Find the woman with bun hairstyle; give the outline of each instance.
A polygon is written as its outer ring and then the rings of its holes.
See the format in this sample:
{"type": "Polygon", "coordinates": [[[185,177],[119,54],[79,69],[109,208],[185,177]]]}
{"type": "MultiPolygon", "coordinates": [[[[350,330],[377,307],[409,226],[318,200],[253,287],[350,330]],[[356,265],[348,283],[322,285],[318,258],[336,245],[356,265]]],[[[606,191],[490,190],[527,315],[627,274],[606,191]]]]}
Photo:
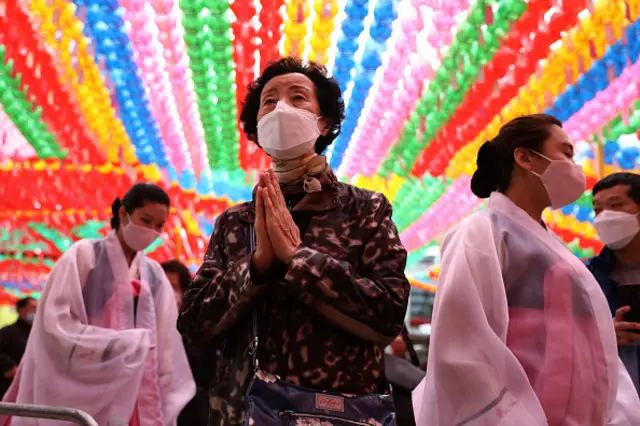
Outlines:
{"type": "Polygon", "coordinates": [[[573,162],[574,148],[557,119],[549,115],[537,114],[517,118],[504,125],[495,139],[481,147],[470,189],[480,198],[489,198],[488,208],[470,216],[449,232],[444,238],[440,277],[436,295],[426,378],[413,394],[417,423],[421,426],[495,426],[500,425],[627,426],[640,425],[640,402],[628,374],[618,357],[613,323],[606,300],[597,283],[586,268],[544,224],[541,213],[548,207],[559,208],[574,202],[585,191],[585,177],[581,167],[573,162]]]}
{"type": "MultiPolygon", "coordinates": [[[[194,395],[195,387],[181,338],[175,327],[178,314],[174,292],[160,265],[144,255],[143,251],[160,236],[169,212],[170,200],[165,191],[156,185],[140,183],[133,186],[121,201],[117,198],[112,207],[111,232],[103,239],[78,241],[67,250],[54,266],[47,281],[22,363],[4,400],[8,402],[70,407],[82,410],[94,417],[101,426],[173,426],[181,410],[194,395]]],[[[29,419],[18,417],[8,419],[0,417],[0,424],[54,426],[58,421],[29,419]]]]}

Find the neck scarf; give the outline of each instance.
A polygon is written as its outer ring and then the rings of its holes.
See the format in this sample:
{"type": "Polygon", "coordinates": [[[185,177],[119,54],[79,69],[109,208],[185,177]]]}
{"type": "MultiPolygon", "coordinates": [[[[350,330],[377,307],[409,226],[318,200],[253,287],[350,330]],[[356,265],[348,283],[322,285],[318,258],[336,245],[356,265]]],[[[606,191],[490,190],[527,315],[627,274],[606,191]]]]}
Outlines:
{"type": "Polygon", "coordinates": [[[291,160],[280,161],[274,160],[272,164],[272,168],[278,178],[280,184],[285,184],[295,182],[302,180],[304,191],[308,193],[312,193],[321,191],[321,182],[315,177],[324,172],[327,168],[326,157],[316,154],[312,154],[305,157],[291,160]]]}

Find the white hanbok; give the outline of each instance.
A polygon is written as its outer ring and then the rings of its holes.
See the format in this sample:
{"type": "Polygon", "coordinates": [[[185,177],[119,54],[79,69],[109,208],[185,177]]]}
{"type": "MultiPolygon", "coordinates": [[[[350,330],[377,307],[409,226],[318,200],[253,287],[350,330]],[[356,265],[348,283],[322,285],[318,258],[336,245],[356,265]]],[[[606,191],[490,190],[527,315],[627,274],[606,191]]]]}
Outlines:
{"type": "Polygon", "coordinates": [[[418,426],[497,426],[501,425],[640,426],[640,401],[629,376],[618,356],[613,323],[605,297],[596,281],[581,261],[572,254],[557,237],[548,231],[501,193],[492,193],[487,210],[474,214],[456,227],[445,238],[440,278],[436,295],[426,377],[412,395],[418,426]]]}
{"type": "MultiPolygon", "coordinates": [[[[130,268],[116,235],[113,231],[107,238],[99,240],[82,240],[73,245],[56,263],[47,281],[23,359],[12,385],[3,401],[77,408],[93,416],[100,425],[116,426],[129,425],[135,412],[140,426],[174,426],[181,410],[195,394],[195,386],[181,338],[176,328],[177,312],[174,292],[159,264],[138,252],[130,268]],[[133,281],[140,291],[135,299],[133,281]]],[[[60,425],[59,421],[15,417],[10,420],[10,425],[60,425]]],[[[0,416],[0,424],[5,425],[8,419],[0,416]]]]}

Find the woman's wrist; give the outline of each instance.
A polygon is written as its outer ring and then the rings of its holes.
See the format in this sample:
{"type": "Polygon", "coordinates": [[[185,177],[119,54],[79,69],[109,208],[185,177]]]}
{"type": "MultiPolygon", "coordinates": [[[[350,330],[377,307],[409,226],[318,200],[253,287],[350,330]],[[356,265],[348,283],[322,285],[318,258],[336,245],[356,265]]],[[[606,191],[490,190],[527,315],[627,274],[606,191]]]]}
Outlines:
{"type": "Polygon", "coordinates": [[[258,274],[266,274],[269,270],[273,262],[266,258],[266,256],[260,251],[256,250],[253,254],[251,260],[251,266],[252,270],[258,274]]]}

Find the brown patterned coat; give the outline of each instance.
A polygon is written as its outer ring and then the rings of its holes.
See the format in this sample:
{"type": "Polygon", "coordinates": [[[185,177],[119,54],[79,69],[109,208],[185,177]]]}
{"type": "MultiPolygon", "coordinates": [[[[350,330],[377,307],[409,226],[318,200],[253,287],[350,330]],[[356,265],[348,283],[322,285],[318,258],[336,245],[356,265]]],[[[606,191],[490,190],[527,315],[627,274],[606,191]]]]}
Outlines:
{"type": "Polygon", "coordinates": [[[288,382],[311,388],[358,394],[384,391],[385,386],[383,349],[400,333],[407,307],[409,284],[404,274],[406,254],[392,219],[391,205],[383,195],[338,182],[329,170],[321,177],[322,191],[305,195],[299,185],[281,188],[286,199],[301,199],[291,211],[296,223],[305,222],[300,215],[307,215],[303,242],[289,266],[276,267],[268,277],[252,277],[247,249],[249,224],[254,222],[254,202],[246,203],[227,209],[218,219],[203,263],[185,296],[178,324],[179,331],[192,343],[214,339],[224,344],[221,366],[211,391],[209,425],[240,425],[244,417],[244,396],[253,374],[249,352],[252,337],[252,315],[256,305],[267,309],[262,326],[260,367],[270,373],[278,375],[288,382]]]}

